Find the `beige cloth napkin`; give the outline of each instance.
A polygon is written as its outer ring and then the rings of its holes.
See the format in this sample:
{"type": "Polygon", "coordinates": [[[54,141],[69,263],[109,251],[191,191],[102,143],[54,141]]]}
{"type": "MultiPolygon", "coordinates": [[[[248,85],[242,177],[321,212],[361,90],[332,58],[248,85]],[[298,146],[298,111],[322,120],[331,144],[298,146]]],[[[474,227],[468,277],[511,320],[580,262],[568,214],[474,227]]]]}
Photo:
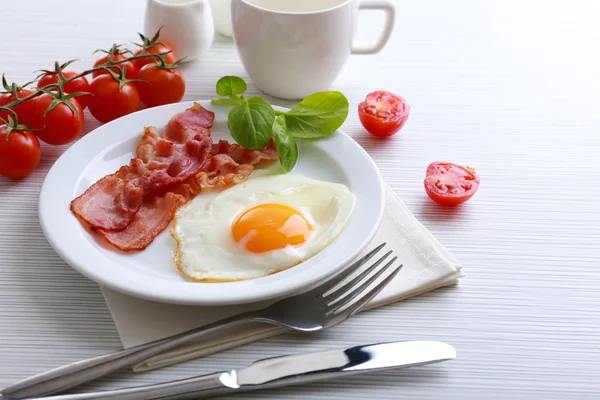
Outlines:
{"type": "MultiPolygon", "coordinates": [[[[366,308],[373,308],[415,296],[438,288],[455,284],[462,275],[461,266],[451,253],[433,237],[431,233],[421,224],[415,218],[389,187],[387,187],[385,212],[381,226],[371,244],[364,252],[383,242],[387,242],[386,248],[393,250],[404,267],[396,277],[366,308]]],[[[260,308],[269,303],[257,303],[244,305],[216,307],[185,306],[157,303],[131,297],[103,288],[102,290],[124,347],[128,348],[182,332],[239,313],[253,309],[260,308]]],[[[153,357],[141,364],[134,367],[134,371],[143,371],[162,367],[218,352],[285,332],[288,329],[262,324],[254,324],[236,327],[203,341],[153,357]]]]}

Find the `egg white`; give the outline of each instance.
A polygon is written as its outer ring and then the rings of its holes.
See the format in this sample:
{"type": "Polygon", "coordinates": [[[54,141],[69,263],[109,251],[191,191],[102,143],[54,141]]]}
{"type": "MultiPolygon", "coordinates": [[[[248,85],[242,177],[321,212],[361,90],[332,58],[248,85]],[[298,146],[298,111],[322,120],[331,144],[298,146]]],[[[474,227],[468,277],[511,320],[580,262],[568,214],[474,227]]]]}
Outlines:
{"type": "Polygon", "coordinates": [[[301,175],[285,174],[257,176],[232,187],[221,191],[204,192],[178,210],[171,233],[179,245],[174,255],[179,271],[191,279],[197,281],[233,281],[259,278],[294,266],[312,257],[332,242],[343,230],[351,218],[355,204],[355,197],[345,185],[315,180],[301,175]],[[232,223],[239,214],[254,206],[267,203],[274,203],[289,206],[302,213],[314,228],[309,239],[303,244],[261,253],[251,253],[234,241],[231,231],[232,223]]]}

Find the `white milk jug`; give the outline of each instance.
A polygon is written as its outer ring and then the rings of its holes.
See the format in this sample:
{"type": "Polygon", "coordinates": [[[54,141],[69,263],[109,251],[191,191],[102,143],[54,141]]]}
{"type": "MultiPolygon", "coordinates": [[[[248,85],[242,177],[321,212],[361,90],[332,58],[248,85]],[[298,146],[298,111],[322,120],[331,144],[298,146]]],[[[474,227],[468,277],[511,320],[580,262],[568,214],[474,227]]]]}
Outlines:
{"type": "Polygon", "coordinates": [[[214,39],[214,24],[210,5],[208,0],[147,0],[144,23],[144,34],[150,38],[162,27],[160,38],[169,43],[173,48],[178,59],[185,57],[184,61],[190,61],[196,59],[209,49],[214,39]]]}
{"type": "Polygon", "coordinates": [[[231,12],[231,0],[210,0],[216,31],[221,34],[228,37],[232,37],[233,35],[232,29],[231,12]]]}

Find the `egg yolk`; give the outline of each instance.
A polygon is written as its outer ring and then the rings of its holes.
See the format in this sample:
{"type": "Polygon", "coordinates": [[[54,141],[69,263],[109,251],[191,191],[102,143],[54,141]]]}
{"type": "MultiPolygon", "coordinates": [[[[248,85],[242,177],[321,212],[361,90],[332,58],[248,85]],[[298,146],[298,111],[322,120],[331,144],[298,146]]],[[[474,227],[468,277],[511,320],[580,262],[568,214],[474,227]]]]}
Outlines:
{"type": "Polygon", "coordinates": [[[284,248],[288,245],[298,245],[306,242],[312,232],[313,228],[304,216],[296,210],[290,207],[279,204],[262,204],[253,207],[240,214],[232,224],[232,232],[234,240],[239,244],[243,245],[247,250],[253,253],[260,253],[278,249],[284,248]]]}

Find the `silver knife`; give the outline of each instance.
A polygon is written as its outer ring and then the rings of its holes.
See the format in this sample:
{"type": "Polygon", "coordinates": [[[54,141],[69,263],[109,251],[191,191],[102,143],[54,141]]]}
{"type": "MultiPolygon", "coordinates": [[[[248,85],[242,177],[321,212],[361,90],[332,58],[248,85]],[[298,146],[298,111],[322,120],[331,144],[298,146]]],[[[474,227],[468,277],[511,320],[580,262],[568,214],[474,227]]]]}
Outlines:
{"type": "Polygon", "coordinates": [[[159,384],[123,389],[81,394],[63,395],[31,399],[29,400],[86,400],[109,399],[129,400],[176,399],[194,399],[209,396],[219,396],[247,391],[285,386],[341,377],[396,368],[403,368],[439,362],[456,358],[456,352],[452,346],[441,342],[429,341],[405,341],[374,344],[341,349],[263,359],[255,362],[249,366],[238,370],[229,370],[201,376],[159,384]]]}

